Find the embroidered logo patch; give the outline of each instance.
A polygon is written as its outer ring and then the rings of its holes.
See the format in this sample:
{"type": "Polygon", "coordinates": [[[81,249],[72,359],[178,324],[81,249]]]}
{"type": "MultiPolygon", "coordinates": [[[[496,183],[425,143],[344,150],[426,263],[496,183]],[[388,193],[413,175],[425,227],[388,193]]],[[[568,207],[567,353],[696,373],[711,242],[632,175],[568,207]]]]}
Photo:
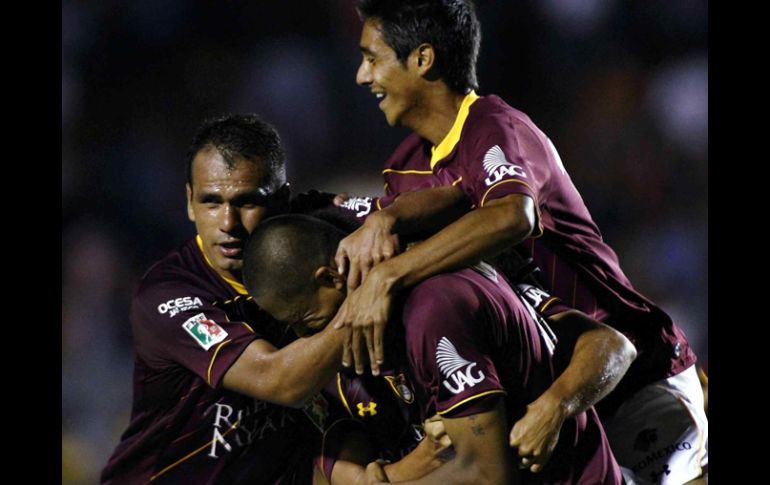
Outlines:
{"type": "Polygon", "coordinates": [[[204,350],[208,350],[213,346],[223,341],[228,335],[226,331],[216,323],[206,317],[204,313],[200,313],[190,318],[182,325],[189,335],[193,337],[204,350]]]}
{"type": "Polygon", "coordinates": [[[407,384],[406,378],[404,374],[400,374],[396,376],[384,376],[386,380],[390,385],[395,394],[401,399],[407,403],[410,404],[414,401],[414,396],[411,390],[407,384]]]}
{"type": "Polygon", "coordinates": [[[485,181],[486,186],[491,186],[498,182],[505,176],[518,176],[523,178],[527,178],[526,174],[521,166],[513,164],[507,160],[503,151],[499,145],[495,145],[486,152],[483,161],[483,167],[489,176],[485,181]]]}
{"type": "Polygon", "coordinates": [[[473,387],[477,384],[485,379],[485,375],[482,370],[477,370],[474,374],[473,370],[477,363],[469,361],[460,356],[456,348],[447,337],[442,337],[437,346],[436,355],[436,359],[440,372],[447,378],[442,383],[444,387],[454,394],[458,394],[466,389],[466,387],[473,387]]]}

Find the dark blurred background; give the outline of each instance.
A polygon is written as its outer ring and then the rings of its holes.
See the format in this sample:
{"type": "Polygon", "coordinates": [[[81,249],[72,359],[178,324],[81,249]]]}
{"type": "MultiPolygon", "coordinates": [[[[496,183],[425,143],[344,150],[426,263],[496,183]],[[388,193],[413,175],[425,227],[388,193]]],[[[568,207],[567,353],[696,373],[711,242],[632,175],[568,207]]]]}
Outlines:
{"type": "MultiPolygon", "coordinates": [[[[127,423],[130,410],[132,358],[128,305],[133,288],[149,265],[195,233],[185,213],[185,151],[195,128],[204,118],[228,112],[257,112],[277,127],[287,148],[288,175],[295,193],[312,188],[374,196],[381,191],[380,167],[407,131],[389,128],[368,90],[355,86],[360,25],[352,0],[282,0],[277,2],[154,0],[62,1],[62,468],[64,484],[94,483],[127,423]]],[[[708,3],[696,0],[555,0],[521,1],[483,0],[476,2],[484,33],[479,64],[480,95],[494,93],[528,114],[553,141],[607,241],[616,249],[626,272],[637,288],[669,312],[685,331],[702,363],[708,359],[707,163],[708,157],[708,3]]]]}

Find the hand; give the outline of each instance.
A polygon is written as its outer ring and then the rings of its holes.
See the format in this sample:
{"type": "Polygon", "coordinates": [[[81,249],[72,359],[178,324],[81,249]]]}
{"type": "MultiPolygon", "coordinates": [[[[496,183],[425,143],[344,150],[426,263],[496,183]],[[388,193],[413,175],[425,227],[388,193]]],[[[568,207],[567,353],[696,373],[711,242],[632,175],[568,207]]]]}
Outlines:
{"type": "Polygon", "coordinates": [[[521,463],[523,468],[529,468],[534,473],[540,472],[549,459],[558,441],[561,427],[568,414],[559,400],[547,391],[527,407],[527,413],[513,425],[510,435],[510,446],[518,449],[518,454],[522,458],[521,463]]]}
{"type": "Polygon", "coordinates": [[[345,328],[346,334],[342,360],[343,366],[348,367],[354,362],[356,371],[359,375],[363,374],[365,362],[361,346],[361,340],[365,342],[373,375],[379,375],[380,367],[384,360],[383,337],[385,326],[390,316],[392,300],[391,290],[392,286],[392,279],[388,277],[386,264],[375,267],[360,287],[349,293],[331,323],[337,329],[345,328]]]}
{"type": "Polygon", "coordinates": [[[368,464],[366,468],[366,476],[365,481],[366,485],[376,485],[382,483],[390,483],[386,474],[383,467],[388,463],[384,460],[379,459],[375,461],[368,464]]]}
{"type": "Polygon", "coordinates": [[[443,420],[440,415],[436,414],[425,421],[423,426],[426,436],[435,444],[439,445],[442,449],[451,447],[452,443],[450,438],[446,432],[443,420]]]}
{"type": "Polygon", "coordinates": [[[335,195],[333,199],[333,204],[338,207],[345,203],[349,198],[350,197],[348,193],[346,192],[342,192],[340,193],[335,195]]]}
{"type": "Polygon", "coordinates": [[[357,288],[366,278],[368,274],[375,265],[394,256],[399,250],[398,237],[390,233],[394,222],[384,211],[371,213],[366,219],[364,225],[348,236],[340,242],[335,256],[335,260],[340,274],[347,274],[348,293],[357,288]]]}

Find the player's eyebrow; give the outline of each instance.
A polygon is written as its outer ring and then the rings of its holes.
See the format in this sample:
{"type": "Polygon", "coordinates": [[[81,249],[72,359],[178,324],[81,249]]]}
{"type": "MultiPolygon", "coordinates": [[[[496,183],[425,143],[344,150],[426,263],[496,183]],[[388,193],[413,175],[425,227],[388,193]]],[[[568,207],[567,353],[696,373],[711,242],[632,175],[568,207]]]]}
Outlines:
{"type": "Polygon", "coordinates": [[[364,54],[370,55],[374,55],[374,54],[371,50],[364,46],[359,46],[360,51],[364,54]]]}

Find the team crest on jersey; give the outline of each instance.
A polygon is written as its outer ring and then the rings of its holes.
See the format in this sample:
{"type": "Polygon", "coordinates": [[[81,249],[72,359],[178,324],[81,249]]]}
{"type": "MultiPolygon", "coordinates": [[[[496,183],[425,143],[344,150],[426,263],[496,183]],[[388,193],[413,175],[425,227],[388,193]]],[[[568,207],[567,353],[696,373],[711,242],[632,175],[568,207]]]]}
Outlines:
{"type": "Polygon", "coordinates": [[[390,385],[393,391],[400,399],[409,404],[411,404],[414,400],[414,395],[408,385],[404,374],[400,374],[397,376],[384,376],[386,380],[390,385]]]}
{"type": "Polygon", "coordinates": [[[518,176],[523,178],[527,178],[526,174],[521,166],[513,164],[507,160],[503,151],[499,145],[495,145],[486,152],[483,161],[483,167],[489,176],[485,181],[486,186],[491,186],[503,179],[506,175],[511,176],[518,176]]]}
{"type": "Polygon", "coordinates": [[[340,206],[352,211],[356,211],[356,217],[362,217],[370,213],[372,206],[372,197],[350,197],[340,206]]]}
{"type": "Polygon", "coordinates": [[[190,318],[182,325],[189,335],[193,337],[198,344],[205,350],[209,350],[213,346],[223,341],[228,336],[227,332],[214,321],[208,319],[203,312],[190,318]]]}
{"type": "Polygon", "coordinates": [[[441,384],[447,389],[454,394],[458,394],[464,391],[468,387],[473,387],[486,378],[482,370],[473,371],[478,363],[469,361],[460,356],[456,348],[447,337],[442,337],[437,345],[436,356],[436,360],[441,373],[447,378],[441,384]]]}
{"type": "Polygon", "coordinates": [[[306,415],[319,431],[323,432],[325,428],[325,424],[328,417],[328,401],[319,393],[304,405],[303,410],[306,415]]]}

